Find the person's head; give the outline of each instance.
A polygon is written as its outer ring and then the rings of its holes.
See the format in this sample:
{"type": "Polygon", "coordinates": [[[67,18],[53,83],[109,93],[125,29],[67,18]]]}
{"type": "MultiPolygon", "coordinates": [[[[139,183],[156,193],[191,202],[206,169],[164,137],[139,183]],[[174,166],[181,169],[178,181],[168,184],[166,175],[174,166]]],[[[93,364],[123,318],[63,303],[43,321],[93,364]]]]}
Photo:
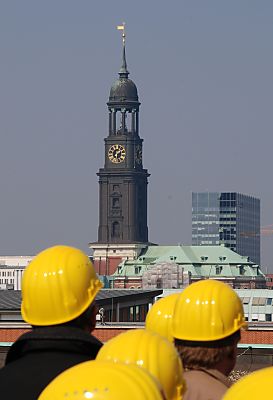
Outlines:
{"type": "Polygon", "coordinates": [[[240,330],[247,325],[244,318],[243,306],[240,299],[236,293],[230,286],[215,280],[203,280],[190,285],[180,294],[175,306],[172,329],[172,333],[175,339],[175,344],[182,359],[184,367],[192,369],[196,368],[217,369],[226,375],[228,375],[235,365],[237,344],[240,339],[240,330]]]}
{"type": "Polygon", "coordinates": [[[118,363],[122,362],[126,364],[131,364],[136,365],[147,370],[158,379],[162,386],[167,400],[181,400],[185,387],[182,364],[179,356],[174,346],[165,338],[153,332],[142,329],[132,329],[115,337],[107,342],[100,350],[97,356],[97,360],[118,363]]]}
{"type": "Polygon", "coordinates": [[[72,247],[59,245],[47,249],[38,254],[28,265],[23,275],[22,284],[22,298],[21,311],[24,320],[35,327],[40,326],[48,326],[65,324],[79,327],[83,329],[90,330],[95,327],[95,317],[96,311],[94,305],[94,301],[97,294],[103,285],[98,278],[90,260],[81,250],[72,247]]]}
{"type": "Polygon", "coordinates": [[[109,362],[93,361],[87,361],[68,369],[52,380],[40,395],[38,400],[55,400],[72,399],[85,400],[89,399],[98,400],[158,400],[164,400],[161,387],[158,381],[150,374],[146,371],[134,365],[114,364],[109,362]]]}
{"type": "Polygon", "coordinates": [[[173,337],[171,332],[172,324],[172,320],[175,303],[180,293],[175,293],[162,298],[155,302],[149,311],[146,317],[145,325],[147,330],[150,330],[159,334],[162,336],[166,337],[169,341],[173,342],[173,337]]]}
{"type": "Polygon", "coordinates": [[[185,369],[217,369],[225,375],[228,376],[234,367],[236,362],[237,350],[237,345],[240,339],[240,331],[236,331],[235,333],[227,338],[218,341],[198,342],[185,342],[175,338],[175,345],[179,353],[185,367],[185,369]]]}
{"type": "Polygon", "coordinates": [[[224,395],[223,400],[255,400],[259,399],[266,400],[272,400],[272,391],[273,371],[273,367],[268,367],[254,372],[240,379],[235,383],[231,387],[224,395]]]}

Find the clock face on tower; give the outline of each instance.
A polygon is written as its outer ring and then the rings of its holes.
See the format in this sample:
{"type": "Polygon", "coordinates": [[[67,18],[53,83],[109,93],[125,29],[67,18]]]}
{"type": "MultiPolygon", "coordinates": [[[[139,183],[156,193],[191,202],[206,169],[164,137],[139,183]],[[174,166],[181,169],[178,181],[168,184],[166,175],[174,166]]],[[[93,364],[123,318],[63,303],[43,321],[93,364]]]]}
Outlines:
{"type": "Polygon", "coordinates": [[[126,154],[125,148],[121,145],[117,144],[115,144],[111,146],[108,151],[108,157],[111,162],[116,164],[124,161],[126,154]]]}

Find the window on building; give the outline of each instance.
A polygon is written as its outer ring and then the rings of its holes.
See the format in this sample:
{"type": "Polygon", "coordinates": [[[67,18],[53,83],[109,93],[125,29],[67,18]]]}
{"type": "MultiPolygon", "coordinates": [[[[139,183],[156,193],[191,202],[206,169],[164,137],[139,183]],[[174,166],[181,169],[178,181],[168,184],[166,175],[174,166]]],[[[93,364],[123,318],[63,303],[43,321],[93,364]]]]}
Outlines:
{"type": "Polygon", "coordinates": [[[129,320],[130,322],[134,322],[134,308],[132,305],[129,309],[129,320]]]}
{"type": "Polygon", "coordinates": [[[272,298],[267,298],[266,304],[268,305],[272,305],[272,298]]]}
{"type": "Polygon", "coordinates": [[[266,303],[266,298],[262,297],[260,297],[259,300],[259,305],[265,305],[266,303]]]}
{"type": "Polygon", "coordinates": [[[245,269],[243,265],[240,265],[239,267],[239,271],[240,275],[244,275],[245,273],[245,269]]]}
{"type": "Polygon", "coordinates": [[[139,274],[141,271],[141,267],[137,267],[139,266],[135,267],[135,274],[139,274]]]}
{"type": "Polygon", "coordinates": [[[122,322],[128,322],[128,308],[121,308],[119,312],[119,321],[122,322]]]}
{"type": "Polygon", "coordinates": [[[216,266],[216,275],[220,275],[222,271],[223,267],[221,266],[216,266]]]}
{"type": "Polygon", "coordinates": [[[140,313],[139,306],[135,306],[135,321],[138,322],[140,321],[140,313]]]}
{"type": "Polygon", "coordinates": [[[259,304],[259,297],[254,297],[252,300],[252,305],[254,306],[258,306],[259,304]]]}
{"type": "Polygon", "coordinates": [[[144,305],[140,305],[140,321],[143,322],[145,321],[148,310],[148,304],[142,304],[144,305]]]}
{"type": "Polygon", "coordinates": [[[112,197],[112,207],[115,208],[119,208],[120,206],[120,199],[118,197],[114,197],[113,199],[112,197]]]}
{"type": "Polygon", "coordinates": [[[270,321],[272,321],[272,314],[265,314],[265,320],[269,322],[270,321]]]}
{"type": "Polygon", "coordinates": [[[255,306],[265,305],[266,303],[266,298],[262,297],[253,297],[252,301],[252,305],[255,306]]]}

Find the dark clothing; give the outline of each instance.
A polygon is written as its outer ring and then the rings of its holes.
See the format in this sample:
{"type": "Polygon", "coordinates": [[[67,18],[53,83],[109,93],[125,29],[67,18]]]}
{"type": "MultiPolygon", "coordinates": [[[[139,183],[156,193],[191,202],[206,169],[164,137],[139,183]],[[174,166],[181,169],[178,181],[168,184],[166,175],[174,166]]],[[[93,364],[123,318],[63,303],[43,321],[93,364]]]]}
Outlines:
{"type": "Polygon", "coordinates": [[[197,370],[186,370],[183,375],[186,382],[186,391],[183,400],[221,400],[227,390],[231,385],[227,377],[217,370],[211,369],[199,369],[197,370]]]}
{"type": "Polygon", "coordinates": [[[51,380],[63,371],[79,363],[94,359],[102,345],[100,341],[93,336],[80,329],[72,327],[48,327],[36,328],[32,331],[22,335],[11,347],[7,355],[6,364],[0,371],[0,387],[1,399],[6,400],[37,400],[38,396],[51,380]]]}

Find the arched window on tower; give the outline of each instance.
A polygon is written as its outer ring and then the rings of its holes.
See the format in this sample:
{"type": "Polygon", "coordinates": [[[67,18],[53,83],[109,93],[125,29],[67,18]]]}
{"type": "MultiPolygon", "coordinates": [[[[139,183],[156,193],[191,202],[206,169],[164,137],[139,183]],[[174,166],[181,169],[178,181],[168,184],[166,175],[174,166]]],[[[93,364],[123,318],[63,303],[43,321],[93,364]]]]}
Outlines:
{"type": "Polygon", "coordinates": [[[113,186],[113,194],[119,194],[120,193],[120,189],[119,185],[115,184],[113,186]]]}
{"type": "Polygon", "coordinates": [[[124,107],[124,109],[121,109],[119,113],[118,111],[118,117],[120,120],[120,126],[118,130],[117,131],[118,136],[120,134],[122,135],[127,133],[128,132],[127,125],[127,111],[124,107]]]}
{"type": "Polygon", "coordinates": [[[112,207],[115,208],[120,208],[120,201],[118,197],[114,197],[113,199],[112,197],[112,207]]]}
{"type": "Polygon", "coordinates": [[[115,238],[119,238],[120,236],[120,226],[119,222],[115,221],[114,223],[113,221],[112,228],[112,237],[115,238]]]}

